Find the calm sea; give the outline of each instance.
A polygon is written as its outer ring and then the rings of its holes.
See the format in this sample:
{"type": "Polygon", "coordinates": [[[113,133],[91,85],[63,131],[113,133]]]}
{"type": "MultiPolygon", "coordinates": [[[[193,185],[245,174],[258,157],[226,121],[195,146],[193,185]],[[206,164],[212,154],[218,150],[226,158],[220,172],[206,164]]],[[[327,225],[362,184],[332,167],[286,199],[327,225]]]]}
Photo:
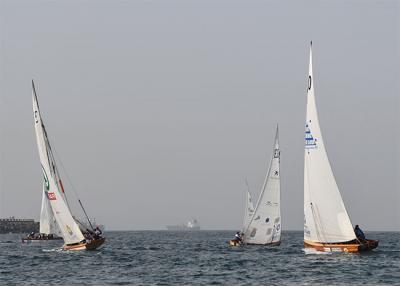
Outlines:
{"type": "Polygon", "coordinates": [[[100,250],[91,252],[87,251],[75,252],[59,251],[60,242],[43,243],[24,245],[19,242],[20,235],[0,235],[0,285],[7,285],[400,285],[400,233],[386,232],[372,232],[367,235],[380,240],[380,247],[373,252],[362,254],[305,254],[302,245],[302,232],[284,232],[281,247],[268,247],[250,246],[234,248],[229,247],[227,242],[233,235],[233,231],[172,232],[168,231],[133,231],[131,232],[107,232],[107,244],[100,250]]]}

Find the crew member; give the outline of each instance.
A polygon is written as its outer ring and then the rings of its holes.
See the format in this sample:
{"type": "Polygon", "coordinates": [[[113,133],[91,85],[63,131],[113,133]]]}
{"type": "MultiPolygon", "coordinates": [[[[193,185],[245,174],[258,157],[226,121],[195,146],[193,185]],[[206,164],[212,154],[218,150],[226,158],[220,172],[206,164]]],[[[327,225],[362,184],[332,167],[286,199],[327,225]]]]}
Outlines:
{"type": "Polygon", "coordinates": [[[354,229],[355,234],[357,238],[357,239],[361,240],[365,240],[366,239],[365,236],[364,232],[363,232],[359,226],[360,225],[356,225],[354,229]]]}
{"type": "Polygon", "coordinates": [[[100,237],[102,234],[102,232],[99,227],[96,227],[94,231],[96,237],[100,237]]]}
{"type": "Polygon", "coordinates": [[[242,236],[240,232],[238,231],[237,233],[236,231],[235,238],[234,240],[238,242],[242,242],[243,238],[242,240],[242,236]]]}

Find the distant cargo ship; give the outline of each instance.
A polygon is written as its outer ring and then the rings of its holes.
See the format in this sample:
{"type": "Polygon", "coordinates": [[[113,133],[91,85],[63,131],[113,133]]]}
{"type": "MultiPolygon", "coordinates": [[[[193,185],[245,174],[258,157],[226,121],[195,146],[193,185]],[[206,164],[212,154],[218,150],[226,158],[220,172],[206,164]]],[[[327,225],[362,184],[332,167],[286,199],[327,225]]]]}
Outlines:
{"type": "Polygon", "coordinates": [[[197,220],[195,219],[194,219],[190,221],[185,225],[186,224],[176,225],[172,225],[166,226],[167,230],[176,231],[198,231],[200,230],[200,226],[197,220]]]}
{"type": "Polygon", "coordinates": [[[39,232],[39,222],[36,222],[32,219],[17,219],[13,217],[12,217],[4,219],[0,219],[0,233],[24,233],[39,232]]]}

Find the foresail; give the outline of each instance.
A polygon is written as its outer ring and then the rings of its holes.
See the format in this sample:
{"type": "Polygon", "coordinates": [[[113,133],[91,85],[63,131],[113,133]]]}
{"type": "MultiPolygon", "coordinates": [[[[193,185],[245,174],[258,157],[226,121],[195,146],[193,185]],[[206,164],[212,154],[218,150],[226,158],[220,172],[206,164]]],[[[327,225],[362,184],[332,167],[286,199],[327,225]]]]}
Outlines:
{"type": "Polygon", "coordinates": [[[49,200],[48,201],[46,193],[44,190],[45,186],[43,186],[42,199],[41,209],[40,218],[40,233],[49,234],[51,234],[51,220],[50,213],[52,212],[49,200]]]}
{"type": "Polygon", "coordinates": [[[63,191],[59,189],[58,181],[58,176],[54,159],[48,139],[46,131],[42,121],[38,104],[37,98],[33,81],[32,82],[32,88],[33,106],[35,130],[39,154],[44,180],[44,191],[51,205],[52,211],[60,231],[65,243],[68,244],[78,243],[84,239],[81,231],[73,218],[67,205],[66,201],[63,197],[63,191]]]}
{"type": "Polygon", "coordinates": [[[247,191],[246,194],[246,201],[244,217],[243,226],[243,232],[245,231],[248,226],[250,222],[254,212],[254,208],[251,195],[249,191],[247,191]]]}
{"type": "Polygon", "coordinates": [[[304,177],[304,239],[316,242],[343,242],[352,240],[356,238],[348,215],[335,180],[327,155],[322,137],[317,112],[314,93],[312,62],[312,50],[310,47],[310,56],[307,99],[307,112],[305,128],[305,154],[304,177]]]}
{"type": "Polygon", "coordinates": [[[278,127],[276,133],[275,142],[273,150],[273,154],[260,196],[256,205],[254,213],[244,235],[244,239],[245,243],[260,244],[266,244],[280,241],[281,233],[280,202],[280,155],[278,135],[278,127]]]}
{"type": "Polygon", "coordinates": [[[60,231],[59,229],[51,208],[50,202],[45,191],[45,186],[43,183],[42,202],[40,217],[40,233],[49,234],[54,234],[58,236],[62,236],[60,231]]]}

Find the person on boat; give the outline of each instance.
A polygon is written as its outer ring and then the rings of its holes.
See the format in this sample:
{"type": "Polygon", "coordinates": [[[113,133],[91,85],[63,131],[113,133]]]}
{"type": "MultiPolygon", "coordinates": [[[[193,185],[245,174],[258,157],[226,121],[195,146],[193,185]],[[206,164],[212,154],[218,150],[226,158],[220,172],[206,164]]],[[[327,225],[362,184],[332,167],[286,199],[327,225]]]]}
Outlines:
{"type": "Polygon", "coordinates": [[[86,231],[84,233],[85,238],[92,238],[93,232],[88,229],[86,229],[86,231]]]}
{"type": "Polygon", "coordinates": [[[102,232],[99,227],[96,227],[94,231],[95,237],[96,238],[97,238],[101,237],[102,233],[102,232]]]}
{"type": "Polygon", "coordinates": [[[236,232],[234,240],[235,241],[239,243],[241,243],[243,241],[242,236],[240,231],[239,231],[237,232],[236,232]]]}
{"type": "Polygon", "coordinates": [[[91,242],[93,238],[91,233],[88,229],[83,233],[86,243],[90,243],[91,242]]]}
{"type": "Polygon", "coordinates": [[[362,240],[362,241],[366,239],[364,232],[363,232],[359,226],[360,225],[356,225],[354,229],[355,234],[357,238],[357,239],[362,240]]]}

